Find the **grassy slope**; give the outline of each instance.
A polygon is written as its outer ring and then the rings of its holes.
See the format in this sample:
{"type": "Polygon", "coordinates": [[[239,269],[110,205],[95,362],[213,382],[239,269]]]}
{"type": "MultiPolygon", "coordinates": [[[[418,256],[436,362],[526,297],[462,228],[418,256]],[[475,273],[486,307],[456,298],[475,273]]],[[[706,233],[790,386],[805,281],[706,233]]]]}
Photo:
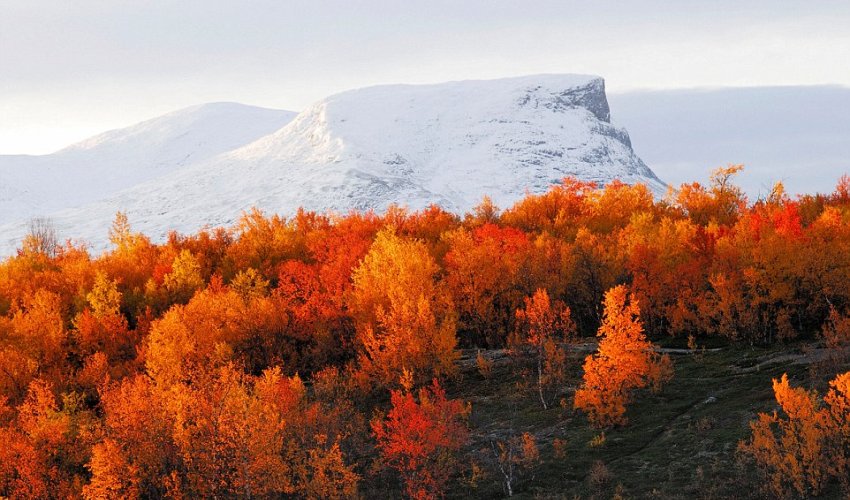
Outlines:
{"type": "MultiPolygon", "coordinates": [[[[572,395],[567,391],[562,395],[569,407],[543,410],[533,391],[516,386],[518,381],[506,360],[496,362],[491,380],[485,380],[470,362],[464,365],[462,378],[450,388],[451,395],[472,402],[472,443],[469,451],[486,475],[473,486],[462,484],[452,488],[452,497],[498,498],[503,492],[488,443],[491,436],[503,436],[512,427],[519,432],[529,432],[536,435],[543,464],[535,470],[533,480],[527,476],[514,487],[517,498],[610,498],[618,491],[626,498],[745,498],[758,496],[753,471],[740,467],[736,461],[737,442],[749,434],[748,422],[760,411],[770,411],[775,407],[770,380],[786,372],[795,384],[806,385],[807,367],[791,358],[804,357],[796,347],[762,349],[739,345],[696,356],[674,355],[675,376],[659,395],[640,391],[628,411],[629,424],[625,427],[606,431],[604,445],[593,447],[588,444],[600,432],[590,427],[584,416],[571,410],[572,395]],[[608,482],[594,481],[598,474],[590,474],[592,465],[600,460],[611,474],[608,482]],[[567,441],[567,452],[564,458],[555,458],[552,443],[554,437],[567,441]]],[[[570,386],[577,387],[579,380],[582,354],[576,353],[570,386]]]]}

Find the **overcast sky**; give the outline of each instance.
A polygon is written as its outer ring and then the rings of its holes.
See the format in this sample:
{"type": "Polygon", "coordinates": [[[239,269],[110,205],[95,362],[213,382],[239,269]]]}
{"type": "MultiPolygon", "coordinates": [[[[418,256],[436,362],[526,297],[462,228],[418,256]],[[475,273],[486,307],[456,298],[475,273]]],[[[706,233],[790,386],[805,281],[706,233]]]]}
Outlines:
{"type": "Polygon", "coordinates": [[[64,0],[0,0],[0,153],[46,153],[93,134],[201,102],[232,101],[296,111],[332,92],[379,83],[415,83],[539,73],[587,73],[605,76],[609,91],[717,86],[836,84],[850,86],[850,1],[723,1],[498,1],[372,1],[64,0]]]}

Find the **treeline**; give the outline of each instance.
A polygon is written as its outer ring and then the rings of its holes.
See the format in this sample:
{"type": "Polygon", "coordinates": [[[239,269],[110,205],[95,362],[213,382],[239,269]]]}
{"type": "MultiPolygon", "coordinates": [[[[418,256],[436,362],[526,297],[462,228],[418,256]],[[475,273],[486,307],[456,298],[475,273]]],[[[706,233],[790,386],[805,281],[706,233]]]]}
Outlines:
{"type": "MultiPolygon", "coordinates": [[[[843,177],[832,194],[788,197],[779,183],[767,197],[750,203],[732,181],[739,165],[716,170],[708,186],[688,183],[659,201],[643,186],[614,182],[603,187],[569,178],[542,195],[529,195],[503,212],[487,199],[463,218],[434,207],[416,213],[393,207],[384,214],[331,215],[300,211],[290,218],[250,211],[233,228],[205,230],[192,235],[172,234],[162,245],[132,231],[125,215],[118,214],[109,233],[112,250],[93,257],[81,243],[58,244],[43,223],[26,238],[17,254],[0,263],[0,440],[0,495],[15,497],[244,497],[294,494],[306,498],[353,497],[386,475],[402,478],[407,495],[422,498],[438,496],[458,472],[457,454],[466,441],[466,404],[448,398],[441,384],[456,374],[460,348],[508,348],[544,408],[551,406],[565,369],[564,342],[600,333],[600,350],[585,361],[585,378],[574,403],[598,426],[622,425],[632,389],[657,388],[673,374],[669,360],[656,354],[647,338],[711,336],[761,345],[818,335],[823,327],[848,321],[850,291],[850,178],[843,177]]],[[[535,459],[535,444],[527,435],[499,445],[513,468],[535,459]]]]}

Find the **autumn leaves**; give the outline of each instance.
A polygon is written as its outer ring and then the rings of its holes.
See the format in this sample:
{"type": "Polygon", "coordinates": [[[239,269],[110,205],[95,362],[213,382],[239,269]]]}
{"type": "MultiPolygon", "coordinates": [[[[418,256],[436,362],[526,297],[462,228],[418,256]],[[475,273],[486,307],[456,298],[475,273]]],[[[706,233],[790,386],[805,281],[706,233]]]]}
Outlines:
{"type": "Polygon", "coordinates": [[[846,490],[850,485],[847,473],[850,466],[850,372],[845,372],[831,381],[826,396],[821,400],[815,392],[790,386],[787,376],[772,381],[775,398],[782,410],[783,415],[775,411],[771,414],[761,413],[756,420],[750,423],[752,434],[750,439],[740,444],[740,450],[754,459],[766,479],[766,490],[779,497],[786,497],[792,491],[803,497],[819,494],[830,480],[836,480],[846,490]]]}
{"type": "Polygon", "coordinates": [[[525,308],[516,310],[517,328],[508,340],[508,345],[516,363],[527,360],[531,374],[526,373],[526,377],[534,378],[538,397],[543,408],[547,409],[552,403],[553,392],[557,394],[564,389],[566,382],[566,356],[565,345],[575,333],[575,326],[570,316],[570,309],[562,302],[551,303],[547,292],[539,288],[533,296],[525,299],[525,308]]]}
{"type": "Polygon", "coordinates": [[[635,300],[627,298],[627,289],[622,285],[608,291],[605,296],[605,306],[602,324],[597,334],[600,338],[598,352],[586,358],[584,365],[583,385],[575,394],[575,407],[588,413],[591,422],[600,427],[625,424],[626,404],[630,401],[635,390],[649,386],[656,392],[672,375],[672,363],[668,356],[657,354],[645,336],[640,321],[640,310],[635,300]]]}
{"type": "MultiPolygon", "coordinates": [[[[454,373],[457,356],[454,312],[435,278],[439,268],[422,242],[405,240],[388,230],[378,234],[370,250],[353,274],[352,306],[358,325],[357,342],[363,347],[359,365],[380,383],[391,386],[405,376],[414,375],[420,380],[454,373]]],[[[577,391],[575,406],[587,412],[592,422],[601,427],[624,424],[625,406],[634,390],[648,386],[656,390],[673,374],[669,357],[657,355],[645,337],[636,300],[627,301],[627,287],[617,286],[606,292],[598,353],[588,357],[584,365],[583,387],[577,391]]],[[[546,290],[541,288],[524,300],[524,307],[516,310],[516,327],[508,337],[507,344],[517,362],[529,365],[527,373],[534,381],[538,398],[544,409],[551,407],[553,395],[562,392],[566,383],[566,345],[575,334],[576,327],[571,317],[569,308],[561,301],[551,301],[546,290]]]]}
{"type": "Polygon", "coordinates": [[[392,406],[385,419],[375,418],[371,424],[384,464],[396,470],[404,480],[406,494],[411,498],[418,499],[438,498],[444,494],[451,476],[458,471],[458,451],[467,443],[468,431],[464,420],[471,408],[459,401],[447,399],[446,394],[435,378],[431,385],[423,387],[418,391],[418,399],[410,389],[392,391],[391,400],[392,406]]]}
{"type": "MultiPolygon", "coordinates": [[[[789,199],[780,188],[750,206],[729,180],[738,167],[718,170],[710,186],[688,185],[657,202],[644,187],[613,183],[602,189],[570,178],[541,195],[527,197],[502,213],[487,201],[463,219],[434,207],[412,214],[396,207],[383,214],[324,215],[300,211],[291,218],[247,212],[234,228],[171,236],[160,245],[133,231],[120,213],[109,233],[115,249],[95,258],[71,243],[48,251],[33,243],[0,264],[0,440],[0,496],[44,497],[50,489],[66,497],[263,497],[289,495],[311,498],[369,496],[388,484],[412,497],[433,499],[457,483],[475,426],[466,419],[476,409],[449,396],[467,389],[458,376],[459,349],[479,350],[477,364],[491,389],[505,372],[492,355],[505,349],[511,377],[522,381],[530,408],[560,419],[558,405],[576,408],[595,427],[626,426],[629,406],[646,390],[658,390],[672,375],[671,363],[649,340],[667,336],[733,343],[769,344],[821,332],[835,370],[846,366],[850,300],[850,180],[830,195],[789,199]]],[[[748,447],[768,478],[787,488],[812,493],[838,474],[823,463],[846,458],[846,377],[841,376],[823,400],[780,384],[777,388],[785,415],[761,417],[748,447]]],[[[487,438],[488,475],[511,492],[525,488],[542,460],[566,460],[564,441],[519,428],[487,438]]]]}
{"type": "Polygon", "coordinates": [[[377,236],[367,255],[353,273],[352,308],[357,326],[356,340],[362,348],[359,359],[362,369],[383,385],[390,385],[399,380],[404,370],[408,370],[421,380],[453,374],[458,354],[456,350],[456,329],[454,312],[440,283],[436,280],[438,266],[423,242],[406,240],[390,231],[381,231],[377,236]]]}
{"type": "MultiPolygon", "coordinates": [[[[606,291],[602,323],[597,334],[599,340],[597,352],[587,356],[584,361],[581,386],[575,391],[573,406],[585,412],[593,425],[601,428],[626,424],[626,406],[633,396],[634,391],[648,386],[657,392],[673,374],[672,363],[668,356],[658,354],[652,344],[646,339],[640,319],[640,311],[636,299],[628,297],[627,287],[618,286],[606,291]]],[[[574,340],[575,326],[570,317],[570,309],[558,301],[551,303],[546,291],[539,288],[533,296],[525,299],[525,308],[517,311],[517,329],[509,339],[508,344],[516,363],[525,360],[525,377],[532,379],[541,405],[545,410],[552,405],[552,395],[561,393],[566,389],[568,360],[566,351],[569,341],[574,340]]]]}

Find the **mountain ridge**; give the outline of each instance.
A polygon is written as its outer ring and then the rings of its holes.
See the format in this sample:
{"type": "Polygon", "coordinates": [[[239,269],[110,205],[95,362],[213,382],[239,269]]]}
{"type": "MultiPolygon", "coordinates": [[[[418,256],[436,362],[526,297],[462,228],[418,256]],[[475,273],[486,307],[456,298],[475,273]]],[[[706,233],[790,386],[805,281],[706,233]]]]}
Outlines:
{"type": "MultiPolygon", "coordinates": [[[[541,193],[567,175],[603,184],[615,179],[645,183],[659,196],[667,188],[633,151],[627,131],[612,124],[603,78],[586,75],[537,75],[494,80],[475,80],[423,85],[386,85],[345,91],[318,101],[275,130],[229,150],[219,152],[92,201],[50,213],[62,234],[85,239],[96,249],[104,249],[106,228],[117,210],[126,211],[135,228],[161,241],[170,229],[188,233],[204,226],[231,225],[242,211],[254,206],[287,215],[301,207],[315,211],[381,210],[398,203],[415,210],[435,203],[452,212],[466,212],[486,194],[502,206],[508,206],[528,192],[541,193]]],[[[13,241],[22,235],[24,221],[19,220],[0,226],[0,240],[13,241]]]]}
{"type": "Polygon", "coordinates": [[[179,110],[124,128],[111,130],[46,155],[18,155],[0,156],[0,223],[35,216],[45,216],[57,211],[89,203],[115,194],[123,190],[248,143],[277,129],[295,116],[294,112],[262,108],[232,103],[209,103],[179,110]]]}

